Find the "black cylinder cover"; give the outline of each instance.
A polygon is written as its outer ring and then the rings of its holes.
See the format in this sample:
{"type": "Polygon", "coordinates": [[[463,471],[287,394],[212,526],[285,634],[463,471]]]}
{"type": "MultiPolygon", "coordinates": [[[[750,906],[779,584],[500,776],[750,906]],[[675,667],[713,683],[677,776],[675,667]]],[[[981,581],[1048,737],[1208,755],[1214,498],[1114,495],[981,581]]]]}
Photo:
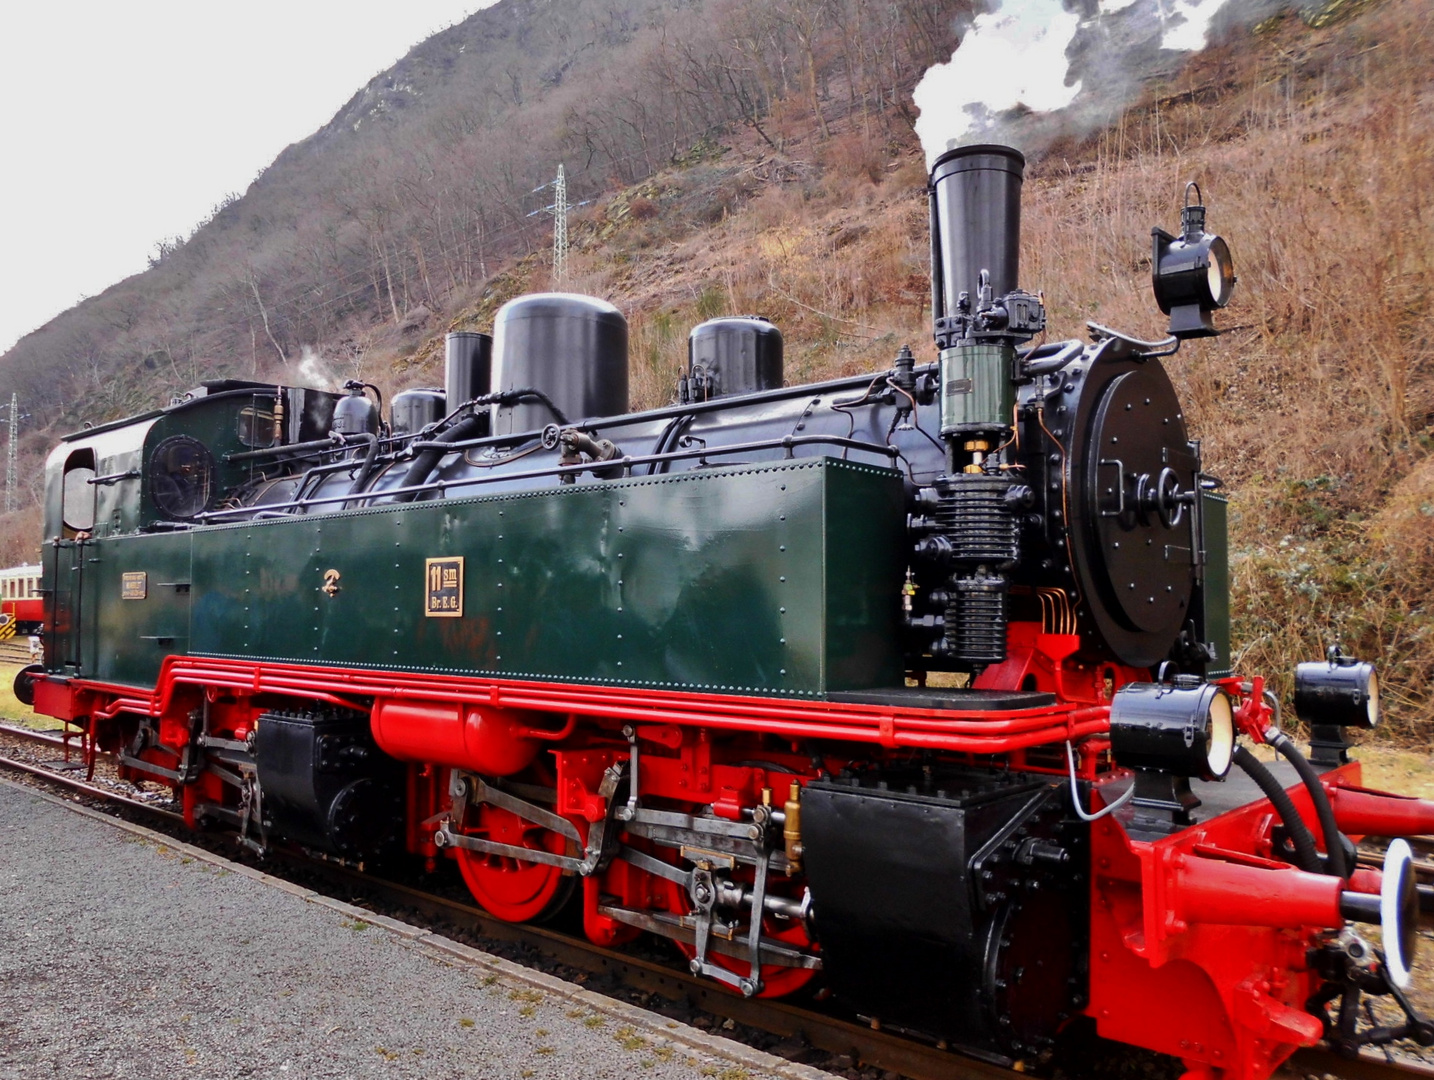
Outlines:
{"type": "Polygon", "coordinates": [[[777,327],[763,317],[735,316],[708,320],[693,328],[689,336],[689,382],[705,388],[699,399],[728,395],[738,395],[780,388],[783,384],[783,338],[777,327]]]}
{"type": "MultiPolygon", "coordinates": [[[[552,293],[522,296],[502,305],[495,319],[494,362],[491,383],[493,393],[529,388],[544,392],[564,415],[575,422],[585,418],[619,415],[628,412],[628,329],[626,319],[616,307],[598,298],[572,294],[552,293]]],[[[540,401],[533,400],[495,407],[493,428],[495,435],[537,430],[557,420],[552,411],[540,401]]]]}
{"type": "Polygon", "coordinates": [[[988,270],[993,296],[998,298],[1017,288],[1020,228],[1020,205],[1025,157],[1013,148],[995,145],[975,145],[950,150],[938,158],[931,173],[933,197],[933,258],[940,261],[932,269],[941,286],[937,297],[943,308],[935,313],[936,318],[956,315],[960,293],[968,292],[973,309],[977,302],[980,271],[988,270]]]}
{"type": "Polygon", "coordinates": [[[438,423],[446,414],[446,396],[443,390],[428,388],[404,390],[394,396],[391,406],[391,425],[394,435],[418,432],[428,425],[438,423]]]}
{"type": "Polygon", "coordinates": [[[804,857],[826,974],[836,994],[860,1012],[989,1052],[1021,1054],[1045,1048],[1084,990],[1085,911],[1078,882],[1085,841],[1081,829],[1070,826],[1061,788],[1008,775],[927,771],[920,775],[844,776],[805,784],[801,797],[804,857]]]}
{"type": "Polygon", "coordinates": [[[463,403],[488,392],[491,378],[493,338],[489,335],[477,332],[452,332],[445,336],[445,391],[447,403],[445,413],[456,409],[463,403]]]}
{"type": "Polygon", "coordinates": [[[399,765],[376,748],[365,716],[345,710],[327,714],[269,712],[260,715],[256,731],[255,750],[264,826],[300,844],[352,858],[362,858],[380,854],[394,843],[402,816],[403,771],[399,765]]]}

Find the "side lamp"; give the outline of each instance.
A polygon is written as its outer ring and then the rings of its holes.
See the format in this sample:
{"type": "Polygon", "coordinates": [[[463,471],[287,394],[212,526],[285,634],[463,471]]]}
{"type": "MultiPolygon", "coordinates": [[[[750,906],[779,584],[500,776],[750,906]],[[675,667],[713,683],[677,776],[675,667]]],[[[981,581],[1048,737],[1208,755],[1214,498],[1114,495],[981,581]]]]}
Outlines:
{"type": "Polygon", "coordinates": [[[1131,683],[1121,688],[1110,703],[1110,746],[1116,763],[1136,770],[1134,806],[1156,812],[1156,820],[1177,826],[1192,824],[1191,811],[1201,804],[1190,788],[1191,777],[1208,781],[1223,780],[1231,767],[1235,744],[1234,710],[1230,699],[1219,687],[1192,676],[1177,676],[1173,683],[1131,683]]]}
{"type": "Polygon", "coordinates": [[[1170,316],[1169,333],[1179,339],[1214,336],[1219,333],[1213,323],[1212,312],[1228,305],[1236,280],[1231,253],[1225,239],[1205,231],[1206,207],[1198,201],[1202,197],[1198,185],[1192,182],[1186,186],[1186,201],[1181,214],[1181,235],[1176,237],[1157,227],[1153,228],[1152,289],[1161,311],[1170,316]],[[1197,202],[1190,202],[1192,188],[1197,202]]]}
{"type": "Polygon", "coordinates": [[[1378,725],[1380,718],[1379,683],[1375,665],[1344,655],[1339,645],[1330,645],[1324,662],[1302,662],[1296,667],[1293,704],[1297,715],[1311,729],[1311,760],[1318,765],[1332,766],[1347,763],[1349,745],[1344,734],[1346,728],[1370,730],[1378,725]]]}

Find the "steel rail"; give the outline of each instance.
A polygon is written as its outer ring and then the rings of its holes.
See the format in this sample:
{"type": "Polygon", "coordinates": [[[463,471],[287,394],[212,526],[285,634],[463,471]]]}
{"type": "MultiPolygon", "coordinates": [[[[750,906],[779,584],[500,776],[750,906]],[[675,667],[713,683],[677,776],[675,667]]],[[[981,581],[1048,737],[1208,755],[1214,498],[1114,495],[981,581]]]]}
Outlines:
{"type": "MultiPolygon", "coordinates": [[[[34,729],[0,722],[0,737],[6,736],[23,741],[64,751],[67,755],[72,752],[83,754],[83,732],[77,729],[70,730],[67,738],[63,732],[53,729],[34,729]]],[[[113,762],[114,756],[111,752],[97,749],[93,757],[98,761],[113,762]]]]}
{"type": "Polygon", "coordinates": [[[1293,1071],[1301,1075],[1336,1076],[1343,1080],[1434,1080],[1434,1067],[1424,1063],[1405,1060],[1390,1060],[1376,1052],[1364,1051],[1355,1059],[1346,1058],[1333,1051],[1319,1048],[1306,1048],[1297,1051],[1281,1068],[1286,1075],[1293,1071]]]}
{"type": "MultiPolygon", "coordinates": [[[[60,733],[52,729],[44,730],[28,728],[16,725],[0,722],[0,735],[6,735],[26,741],[62,748],[66,748],[66,741],[60,733]]],[[[71,737],[72,739],[79,733],[75,732],[71,737]]]]}
{"type": "Polygon", "coordinates": [[[0,753],[0,768],[21,772],[101,800],[118,804],[152,814],[178,825],[184,825],[183,815],[125,795],[42,766],[16,760],[0,753]]]}

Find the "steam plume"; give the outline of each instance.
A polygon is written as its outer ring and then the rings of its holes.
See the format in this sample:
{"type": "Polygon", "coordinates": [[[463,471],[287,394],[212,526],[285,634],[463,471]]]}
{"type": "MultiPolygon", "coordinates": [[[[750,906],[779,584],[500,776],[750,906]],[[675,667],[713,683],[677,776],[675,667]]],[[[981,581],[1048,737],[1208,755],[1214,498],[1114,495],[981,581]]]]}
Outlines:
{"type": "Polygon", "coordinates": [[[950,62],[929,68],[914,92],[920,114],[916,127],[930,165],[948,146],[993,139],[1019,143],[1051,137],[1053,125],[1079,133],[1105,121],[1128,100],[1140,79],[1169,64],[1175,54],[1204,49],[1212,19],[1227,0],[1096,0],[1085,7],[1086,15],[1068,10],[1062,0],[998,0],[999,6],[976,17],[950,62]],[[1038,135],[1028,130],[1024,139],[1019,137],[1019,116],[1054,113],[1038,135]]]}

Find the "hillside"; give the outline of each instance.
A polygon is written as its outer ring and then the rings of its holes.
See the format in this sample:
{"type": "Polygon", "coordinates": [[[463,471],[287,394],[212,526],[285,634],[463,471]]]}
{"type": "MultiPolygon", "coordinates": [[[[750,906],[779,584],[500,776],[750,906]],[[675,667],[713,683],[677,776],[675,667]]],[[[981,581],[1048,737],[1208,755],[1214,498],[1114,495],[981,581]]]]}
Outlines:
{"type": "MultiPolygon", "coordinates": [[[[440,381],[441,333],[450,328],[486,328],[503,299],[550,284],[538,186],[563,159],[578,194],[568,288],[604,296],[624,307],[633,325],[634,405],[666,402],[685,354],[686,329],[711,314],[760,311],[783,327],[791,382],[886,365],[901,343],[931,356],[923,157],[910,128],[909,90],[927,63],[950,52],[950,5],[905,4],[854,43],[837,22],[804,36],[798,16],[812,6],[699,3],[583,7],[568,34],[543,39],[537,7],[505,2],[433,39],[358,94],[330,125],[280,158],[254,188],[151,270],[72,311],[0,358],[0,394],[14,384],[51,431],[117,415],[219,372],[290,378],[301,368],[375,380],[386,390],[440,381]],[[727,74],[753,93],[718,96],[700,72],[727,74]],[[898,66],[876,63],[887,44],[902,50],[898,66]],[[469,69],[464,58],[482,42],[484,64],[469,69]]],[[[1331,628],[1349,651],[1383,658],[1395,732],[1408,738],[1431,716],[1434,669],[1434,258],[1427,243],[1434,205],[1425,165],[1432,153],[1434,12],[1422,0],[1337,1],[1227,27],[1215,44],[1147,84],[1114,124],[1076,133],[1047,130],[1027,172],[1022,282],[1046,293],[1054,338],[1078,336],[1088,318],[1156,338],[1164,327],[1149,292],[1149,227],[1174,227],[1185,181],[1200,181],[1214,230],[1229,238],[1241,278],[1220,339],[1190,344],[1170,363],[1212,467],[1232,493],[1238,637],[1246,666],[1282,679],[1297,660],[1320,656],[1331,628]]],[[[37,455],[53,436],[38,429],[23,444],[37,455]]],[[[824,5],[869,20],[864,5],[824,5]]],[[[1007,117],[1015,133],[1043,118],[1007,117]]]]}
{"type": "Polygon", "coordinates": [[[948,56],[956,40],[951,18],[963,5],[907,0],[875,10],[854,0],[570,0],[557,9],[547,0],[504,0],[424,42],[357,93],[324,129],[284,151],[241,197],[224,200],[187,241],[163,245],[149,269],[62,314],[0,356],[0,392],[17,391],[40,428],[126,414],[209,376],[292,377],[305,356],[321,356],[330,367],[352,374],[373,351],[392,352],[437,329],[510,260],[548,244],[552,179],[559,161],[566,166],[570,199],[576,203],[667,168],[703,139],[746,126],[778,150],[784,136],[767,127],[805,111],[803,131],[856,109],[885,130],[905,123],[894,106],[931,62],[948,56]]]}

